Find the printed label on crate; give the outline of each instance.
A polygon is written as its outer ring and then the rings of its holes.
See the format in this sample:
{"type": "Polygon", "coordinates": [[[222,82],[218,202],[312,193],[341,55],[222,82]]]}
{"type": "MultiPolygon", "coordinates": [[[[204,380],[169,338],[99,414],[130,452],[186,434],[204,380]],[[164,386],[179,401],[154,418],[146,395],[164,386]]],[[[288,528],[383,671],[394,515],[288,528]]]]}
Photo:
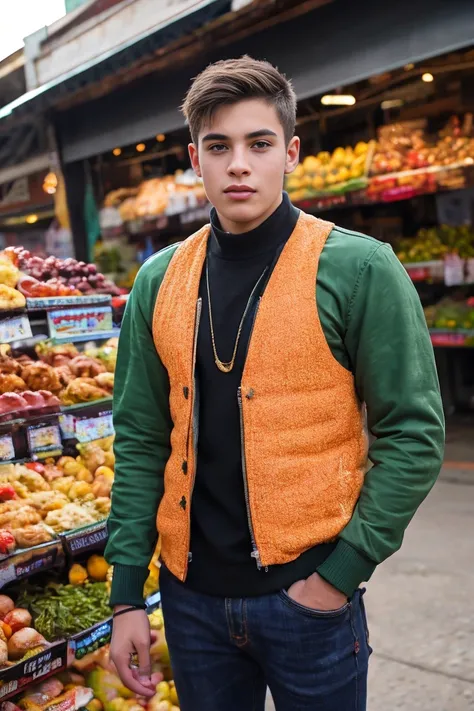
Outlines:
{"type": "Polygon", "coordinates": [[[52,456],[59,456],[62,452],[62,446],[60,429],[58,424],[39,424],[27,427],[27,435],[30,455],[35,458],[44,458],[52,456]]]}
{"type": "Polygon", "coordinates": [[[447,254],[444,259],[444,278],[446,286],[456,286],[464,283],[464,271],[465,261],[456,254],[447,254]]]}
{"type": "Polygon", "coordinates": [[[52,568],[62,560],[64,556],[63,550],[60,541],[56,540],[30,549],[14,553],[9,557],[0,562],[0,588],[4,587],[7,583],[28,577],[32,574],[52,568]]]}
{"type": "Polygon", "coordinates": [[[18,693],[23,689],[37,681],[64,670],[67,666],[67,642],[61,642],[51,647],[45,651],[9,668],[0,671],[0,699],[3,701],[18,693]]]}
{"type": "Polygon", "coordinates": [[[113,330],[112,310],[111,306],[93,306],[89,307],[66,309],[59,309],[51,311],[47,313],[50,338],[69,339],[73,339],[79,337],[105,333],[113,330]]]}
{"type": "Polygon", "coordinates": [[[75,418],[73,415],[61,414],[59,417],[59,423],[62,436],[65,439],[71,439],[75,438],[75,418]]]}
{"type": "Polygon", "coordinates": [[[104,520],[95,525],[89,526],[85,529],[69,533],[64,534],[65,545],[70,555],[74,555],[98,548],[104,544],[108,537],[107,522],[104,520]]]}
{"type": "Polygon", "coordinates": [[[12,436],[9,434],[0,436],[0,461],[9,461],[15,459],[15,451],[12,436]]]}
{"type": "Polygon", "coordinates": [[[455,332],[430,330],[430,334],[432,343],[434,346],[455,347],[461,347],[474,346],[474,332],[455,332]]]}
{"type": "Polygon", "coordinates": [[[110,436],[114,434],[112,411],[108,411],[104,412],[95,417],[76,417],[75,422],[75,436],[80,443],[85,443],[110,436]]]}
{"type": "Polygon", "coordinates": [[[73,658],[79,660],[100,648],[110,643],[112,634],[112,628],[113,624],[112,619],[106,621],[97,625],[92,628],[73,637],[69,643],[73,658]]]}
{"type": "Polygon", "coordinates": [[[9,343],[13,341],[26,339],[32,337],[32,333],[30,323],[27,315],[24,314],[5,319],[0,322],[0,343],[9,343]]]}

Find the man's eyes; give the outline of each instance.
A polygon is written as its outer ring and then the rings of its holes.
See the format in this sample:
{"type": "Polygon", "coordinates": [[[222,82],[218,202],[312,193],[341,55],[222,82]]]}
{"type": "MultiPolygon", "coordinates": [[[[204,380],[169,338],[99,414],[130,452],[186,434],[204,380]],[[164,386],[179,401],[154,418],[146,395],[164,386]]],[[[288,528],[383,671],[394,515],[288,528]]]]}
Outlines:
{"type": "MultiPolygon", "coordinates": [[[[211,152],[220,153],[228,150],[228,146],[224,144],[213,144],[207,149],[211,152]]],[[[251,147],[260,150],[264,150],[272,146],[269,142],[263,140],[259,140],[252,144],[251,147]]]]}

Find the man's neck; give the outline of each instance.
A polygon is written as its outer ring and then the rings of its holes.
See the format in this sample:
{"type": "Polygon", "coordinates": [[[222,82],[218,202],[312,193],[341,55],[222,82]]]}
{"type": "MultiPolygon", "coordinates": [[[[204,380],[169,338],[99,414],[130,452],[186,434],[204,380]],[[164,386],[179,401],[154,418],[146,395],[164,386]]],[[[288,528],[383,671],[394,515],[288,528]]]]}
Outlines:
{"type": "Polygon", "coordinates": [[[218,212],[217,213],[222,230],[231,234],[237,235],[249,232],[257,228],[267,220],[278,208],[282,204],[283,197],[281,193],[268,209],[255,220],[248,222],[235,222],[226,218],[218,212]]]}

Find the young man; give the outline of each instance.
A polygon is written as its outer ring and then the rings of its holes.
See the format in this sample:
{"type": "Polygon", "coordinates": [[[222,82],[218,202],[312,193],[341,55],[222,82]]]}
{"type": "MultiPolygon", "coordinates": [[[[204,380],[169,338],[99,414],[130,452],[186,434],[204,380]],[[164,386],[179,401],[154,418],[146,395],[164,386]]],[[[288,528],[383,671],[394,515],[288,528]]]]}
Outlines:
{"type": "Polygon", "coordinates": [[[190,158],[212,204],[211,223],[183,243],[163,250],[145,263],[138,276],[123,321],[115,385],[116,474],[109,525],[108,560],[115,566],[111,601],[116,611],[111,654],[126,686],[146,696],[154,693],[149,674],[149,628],[141,594],[159,530],[163,566],[160,581],[168,644],[182,711],[263,711],[267,684],[279,711],[363,711],[366,707],[366,679],[370,650],[360,583],[369,579],[376,566],[400,547],[406,526],[436,480],[443,457],[443,415],[432,348],[421,305],[411,281],[388,245],[300,212],[282,192],[283,178],[298,165],[300,143],[295,134],[296,98],[290,83],[270,64],[245,57],[211,65],[194,81],[183,106],[191,133],[190,158]],[[374,441],[367,456],[365,413],[374,441]],[[130,671],[130,655],[138,653],[140,671],[130,671]]]}

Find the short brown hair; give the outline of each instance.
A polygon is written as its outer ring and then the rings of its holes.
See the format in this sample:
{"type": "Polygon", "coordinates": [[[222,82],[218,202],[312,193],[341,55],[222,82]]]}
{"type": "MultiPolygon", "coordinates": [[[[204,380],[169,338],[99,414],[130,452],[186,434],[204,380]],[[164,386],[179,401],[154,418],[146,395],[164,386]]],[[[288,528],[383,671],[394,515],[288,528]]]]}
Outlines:
{"type": "Polygon", "coordinates": [[[260,98],[267,101],[275,107],[284,130],[285,139],[288,143],[294,135],[296,122],[296,96],[291,82],[272,65],[266,61],[255,60],[247,55],[237,59],[222,60],[210,65],[195,78],[187,94],[181,109],[188,123],[193,142],[197,144],[199,133],[203,125],[209,122],[216,110],[222,106],[237,103],[243,100],[260,98]]]}

